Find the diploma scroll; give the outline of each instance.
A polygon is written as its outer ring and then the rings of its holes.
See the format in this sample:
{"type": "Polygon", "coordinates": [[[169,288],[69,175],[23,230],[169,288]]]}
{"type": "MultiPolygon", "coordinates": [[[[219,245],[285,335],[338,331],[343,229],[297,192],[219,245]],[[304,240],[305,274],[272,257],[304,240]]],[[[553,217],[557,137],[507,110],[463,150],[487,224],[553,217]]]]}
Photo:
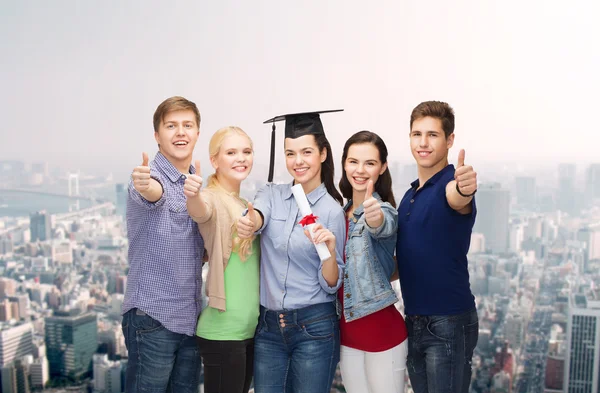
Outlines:
{"type": "MultiPolygon", "coordinates": [[[[317,217],[313,215],[308,201],[301,184],[292,186],[292,192],[300,211],[300,212],[303,217],[300,221],[300,224],[307,229],[312,237],[314,236],[313,230],[317,217]]],[[[331,255],[325,243],[321,243],[317,244],[314,244],[321,261],[324,261],[331,257],[331,255]]]]}

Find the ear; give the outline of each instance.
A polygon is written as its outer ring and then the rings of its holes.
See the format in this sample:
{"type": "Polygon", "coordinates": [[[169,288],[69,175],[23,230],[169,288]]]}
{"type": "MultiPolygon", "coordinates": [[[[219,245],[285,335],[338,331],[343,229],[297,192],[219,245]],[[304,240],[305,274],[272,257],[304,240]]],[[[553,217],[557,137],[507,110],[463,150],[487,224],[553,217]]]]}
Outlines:
{"type": "Polygon", "coordinates": [[[388,167],[387,162],[383,164],[382,167],[381,171],[380,171],[379,175],[381,175],[386,171],[388,167]]]}
{"type": "Polygon", "coordinates": [[[447,137],[447,148],[449,149],[453,146],[455,134],[453,133],[447,137]]]}
{"type": "Polygon", "coordinates": [[[154,133],[155,141],[157,142],[159,150],[160,152],[160,144],[158,131],[155,131],[154,133]]]}
{"type": "Polygon", "coordinates": [[[324,162],[327,158],[327,149],[324,147],[321,152],[320,154],[321,162],[321,163],[325,163],[324,162]]]}
{"type": "Polygon", "coordinates": [[[218,164],[215,158],[216,157],[210,157],[210,162],[213,168],[216,170],[218,169],[218,164]]]}

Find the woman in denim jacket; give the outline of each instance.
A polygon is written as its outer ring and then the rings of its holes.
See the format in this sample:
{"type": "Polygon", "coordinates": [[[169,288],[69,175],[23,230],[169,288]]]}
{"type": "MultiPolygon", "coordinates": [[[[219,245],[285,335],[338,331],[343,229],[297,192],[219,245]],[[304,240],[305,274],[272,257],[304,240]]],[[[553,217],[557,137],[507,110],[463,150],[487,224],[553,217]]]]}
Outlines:
{"type": "Polygon", "coordinates": [[[343,314],[340,322],[341,342],[341,371],[344,384],[348,393],[363,393],[404,392],[404,379],[407,352],[406,329],[403,317],[395,307],[396,295],[390,284],[390,278],[395,270],[394,251],[396,244],[397,216],[391,178],[387,163],[387,149],[384,142],[377,134],[367,131],[360,131],[349,138],[344,147],[342,165],[344,172],[339,185],[343,195],[348,201],[345,207],[347,222],[347,240],[345,250],[345,275],[338,296],[343,307],[343,314]]]}

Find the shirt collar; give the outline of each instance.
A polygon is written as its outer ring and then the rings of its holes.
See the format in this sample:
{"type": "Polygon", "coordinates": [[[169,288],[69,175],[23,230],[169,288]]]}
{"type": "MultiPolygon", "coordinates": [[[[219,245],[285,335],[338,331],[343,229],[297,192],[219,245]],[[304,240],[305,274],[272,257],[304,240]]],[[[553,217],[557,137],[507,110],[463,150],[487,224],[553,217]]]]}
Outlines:
{"type": "MultiPolygon", "coordinates": [[[[173,165],[161,152],[157,152],[153,162],[155,166],[159,169],[174,183],[179,180],[182,174],[176,169],[173,165]]],[[[194,174],[196,173],[195,168],[190,165],[189,173],[194,174]]]]}
{"type": "MultiPolygon", "coordinates": [[[[312,207],[321,197],[327,193],[326,187],[322,182],[318,187],[308,194],[307,195],[307,199],[312,207]]],[[[288,199],[293,196],[291,188],[294,185],[293,182],[289,183],[287,188],[282,192],[284,199],[288,199]]]]}
{"type": "MultiPolygon", "coordinates": [[[[428,180],[425,182],[424,186],[429,184],[433,185],[441,178],[450,171],[454,171],[454,167],[453,164],[449,164],[434,175],[428,180]]],[[[415,190],[419,188],[419,179],[417,178],[416,180],[411,183],[411,187],[415,190]]]]}

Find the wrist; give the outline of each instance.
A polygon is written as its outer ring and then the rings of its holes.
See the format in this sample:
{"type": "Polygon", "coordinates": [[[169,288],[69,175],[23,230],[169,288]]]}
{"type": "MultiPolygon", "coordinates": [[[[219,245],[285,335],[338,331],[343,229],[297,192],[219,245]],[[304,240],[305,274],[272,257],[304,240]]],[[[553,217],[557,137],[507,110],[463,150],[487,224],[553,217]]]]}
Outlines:
{"type": "Polygon", "coordinates": [[[465,198],[469,198],[473,196],[474,196],[477,191],[477,189],[470,194],[463,194],[460,190],[459,185],[458,187],[458,182],[456,182],[456,190],[461,197],[465,198]]]}

